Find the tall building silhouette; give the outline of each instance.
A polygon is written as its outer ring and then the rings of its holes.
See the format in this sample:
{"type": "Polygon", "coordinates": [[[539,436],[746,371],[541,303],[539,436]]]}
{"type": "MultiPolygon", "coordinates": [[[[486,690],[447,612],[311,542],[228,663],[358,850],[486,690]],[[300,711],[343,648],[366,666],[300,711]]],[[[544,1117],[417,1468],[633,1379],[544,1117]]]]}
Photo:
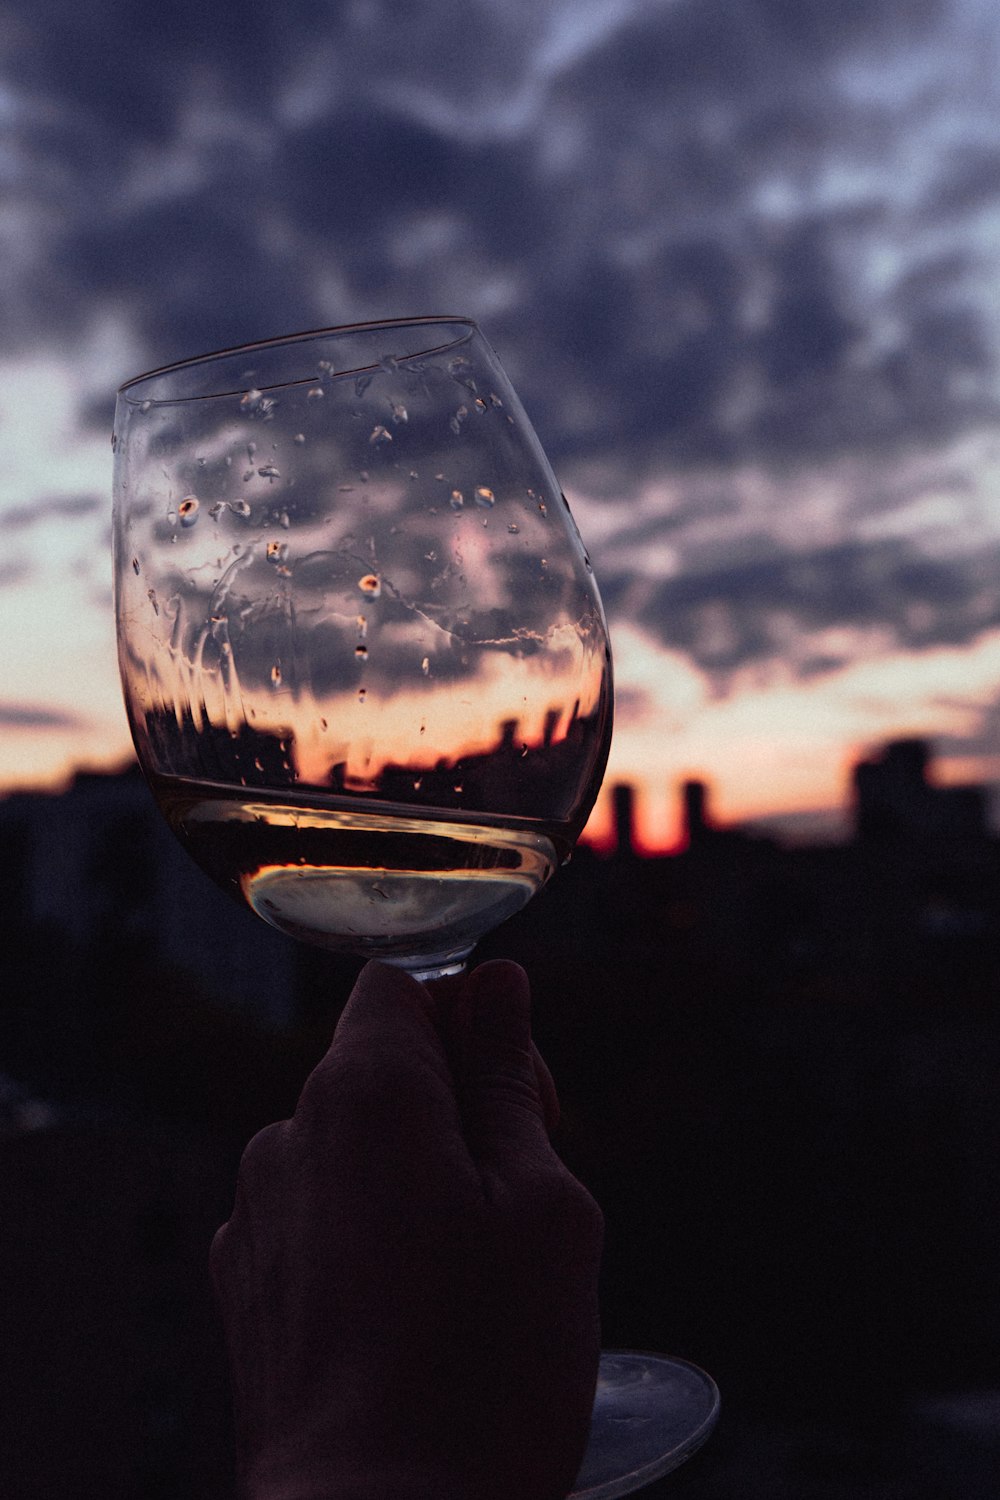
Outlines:
{"type": "Polygon", "coordinates": [[[704,781],[693,779],[684,781],[682,786],[684,842],[688,848],[704,842],[711,829],[707,808],[708,796],[708,787],[704,781]]]}
{"type": "Polygon", "coordinates": [[[635,851],[634,834],[634,819],[635,805],[634,790],[632,785],[621,783],[615,785],[612,792],[615,836],[615,850],[619,857],[633,855],[635,851]]]}
{"type": "Polygon", "coordinates": [[[890,741],[877,757],[859,763],[854,770],[855,822],[856,837],[862,842],[948,838],[983,838],[987,835],[986,792],[982,786],[937,787],[930,781],[931,749],[927,741],[913,737],[890,741]]]}

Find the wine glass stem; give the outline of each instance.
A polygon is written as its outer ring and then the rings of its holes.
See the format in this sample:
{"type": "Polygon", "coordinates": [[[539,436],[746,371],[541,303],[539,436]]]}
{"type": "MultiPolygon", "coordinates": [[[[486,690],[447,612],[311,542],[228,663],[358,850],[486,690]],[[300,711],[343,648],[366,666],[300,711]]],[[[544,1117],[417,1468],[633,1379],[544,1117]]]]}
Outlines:
{"type": "Polygon", "coordinates": [[[417,981],[426,982],[458,975],[464,973],[467,967],[467,957],[462,957],[445,963],[424,968],[413,968],[407,965],[407,970],[417,981]]]}

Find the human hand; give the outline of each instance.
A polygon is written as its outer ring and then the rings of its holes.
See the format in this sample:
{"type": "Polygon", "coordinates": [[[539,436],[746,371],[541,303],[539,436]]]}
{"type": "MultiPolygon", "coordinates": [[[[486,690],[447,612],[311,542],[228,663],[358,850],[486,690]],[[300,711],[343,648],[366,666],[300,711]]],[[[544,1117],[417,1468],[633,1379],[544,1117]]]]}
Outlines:
{"type": "Polygon", "coordinates": [[[559,1500],[572,1487],[586,1442],[599,1356],[597,1285],[602,1229],[600,1209],[555,1154],[545,1125],[556,1106],[552,1082],[530,1040],[528,982],[518,965],[493,961],[466,976],[425,987],[401,971],[373,962],[362,971],[325,1057],[308,1079],[293,1117],[254,1136],[241,1163],[234,1212],[212,1242],[211,1265],[230,1350],[241,1475],[247,1500],[559,1500]]]}

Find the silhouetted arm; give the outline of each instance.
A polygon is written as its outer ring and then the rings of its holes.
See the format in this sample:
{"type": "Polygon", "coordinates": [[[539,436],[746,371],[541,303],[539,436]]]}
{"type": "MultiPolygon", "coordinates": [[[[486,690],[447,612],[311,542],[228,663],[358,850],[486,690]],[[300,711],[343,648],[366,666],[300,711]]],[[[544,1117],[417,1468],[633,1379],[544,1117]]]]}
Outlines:
{"type": "Polygon", "coordinates": [[[496,961],[463,978],[428,987],[385,965],[369,964],[360,975],[326,1056],[309,1077],[292,1120],[269,1127],[250,1142],[241,1165],[234,1211],[213,1242],[211,1264],[230,1350],[241,1479],[247,1500],[560,1500],[572,1486],[585,1446],[599,1357],[597,1285],[602,1229],[600,1210],[552,1149],[544,1115],[556,1107],[551,1081],[530,1040],[528,979],[517,965],[496,961]]]}

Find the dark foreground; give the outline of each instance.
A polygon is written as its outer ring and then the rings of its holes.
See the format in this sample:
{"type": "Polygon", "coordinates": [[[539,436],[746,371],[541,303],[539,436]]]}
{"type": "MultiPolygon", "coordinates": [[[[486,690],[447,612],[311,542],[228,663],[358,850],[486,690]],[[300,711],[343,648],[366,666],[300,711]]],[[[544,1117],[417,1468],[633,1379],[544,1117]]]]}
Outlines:
{"type": "MultiPolygon", "coordinates": [[[[710,1369],[724,1393],[718,1432],[691,1466],[647,1492],[696,1500],[994,1500],[1000,1468],[1000,1097],[999,854],[991,841],[861,842],[844,849],[785,854],[769,845],[719,837],[672,861],[598,860],[583,851],[535,903],[481,948],[523,961],[534,982],[537,1039],[555,1074],[564,1108],[559,1147],[607,1215],[603,1305],[605,1344],[670,1350],[710,1369]]],[[[147,829],[142,790],[124,778],[116,795],[122,826],[92,815],[77,925],[40,897],[9,820],[0,1069],[7,1080],[0,1108],[0,1384],[4,1405],[0,1492],[14,1499],[224,1500],[233,1493],[226,1365],[205,1271],[208,1241],[229,1210],[236,1163],[250,1133],[292,1110],[303,1079],[322,1053],[356,967],[299,950],[231,907],[147,829]],[[185,916],[189,953],[167,941],[171,901],[185,916]]]]}

